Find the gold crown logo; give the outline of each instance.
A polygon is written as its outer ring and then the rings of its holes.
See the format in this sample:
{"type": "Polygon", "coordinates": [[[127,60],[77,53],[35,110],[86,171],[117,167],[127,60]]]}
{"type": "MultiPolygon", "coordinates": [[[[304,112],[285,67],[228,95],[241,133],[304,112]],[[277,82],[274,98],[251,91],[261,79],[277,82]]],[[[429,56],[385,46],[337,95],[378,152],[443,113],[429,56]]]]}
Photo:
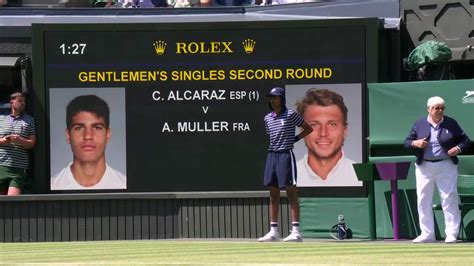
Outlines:
{"type": "Polygon", "coordinates": [[[154,48],[157,55],[163,55],[165,51],[167,44],[165,41],[159,40],[157,41],[154,42],[156,43],[153,43],[154,48]]]}
{"type": "Polygon", "coordinates": [[[247,39],[243,41],[242,44],[246,53],[249,54],[253,53],[254,47],[255,49],[256,42],[254,40],[250,39],[247,39]]]}

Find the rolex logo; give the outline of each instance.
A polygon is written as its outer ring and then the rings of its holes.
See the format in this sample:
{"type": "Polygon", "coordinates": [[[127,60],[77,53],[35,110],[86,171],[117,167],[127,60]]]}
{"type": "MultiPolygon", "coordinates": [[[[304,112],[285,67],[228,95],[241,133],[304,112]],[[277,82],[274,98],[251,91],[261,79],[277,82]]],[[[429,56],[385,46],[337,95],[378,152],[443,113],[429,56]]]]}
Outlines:
{"type": "Polygon", "coordinates": [[[254,40],[250,39],[247,39],[243,41],[242,44],[246,53],[249,54],[253,53],[253,51],[255,47],[256,42],[254,40]]]}
{"type": "Polygon", "coordinates": [[[157,41],[154,42],[156,43],[153,43],[154,48],[157,55],[163,55],[165,51],[167,44],[165,41],[159,40],[157,41]]]}

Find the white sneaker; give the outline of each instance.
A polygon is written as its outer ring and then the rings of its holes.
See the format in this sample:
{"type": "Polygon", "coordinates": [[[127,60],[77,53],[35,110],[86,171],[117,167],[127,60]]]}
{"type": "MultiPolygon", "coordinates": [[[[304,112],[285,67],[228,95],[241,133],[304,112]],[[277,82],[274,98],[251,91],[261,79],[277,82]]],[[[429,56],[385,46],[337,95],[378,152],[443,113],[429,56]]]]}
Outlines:
{"type": "Polygon", "coordinates": [[[264,236],[259,238],[258,241],[259,242],[278,242],[280,238],[279,234],[278,232],[274,233],[273,232],[269,232],[264,236]]]}
{"type": "Polygon", "coordinates": [[[286,242],[303,242],[303,240],[301,234],[298,232],[293,232],[285,238],[284,239],[283,241],[286,242]]]}
{"type": "Polygon", "coordinates": [[[436,241],[437,240],[433,237],[428,236],[421,234],[421,235],[414,239],[413,242],[414,243],[431,243],[436,241]]]}
{"type": "Polygon", "coordinates": [[[455,243],[457,242],[457,238],[454,236],[447,236],[445,239],[445,243],[455,243]]]}

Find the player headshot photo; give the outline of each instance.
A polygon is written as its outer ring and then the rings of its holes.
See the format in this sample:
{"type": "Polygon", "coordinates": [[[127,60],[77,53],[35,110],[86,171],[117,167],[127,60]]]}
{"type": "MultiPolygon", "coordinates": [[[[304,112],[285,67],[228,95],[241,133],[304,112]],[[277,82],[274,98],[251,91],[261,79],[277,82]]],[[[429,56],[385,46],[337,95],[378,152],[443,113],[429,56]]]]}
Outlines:
{"type": "MultiPolygon", "coordinates": [[[[125,133],[118,134],[118,137],[122,137],[122,141],[118,142],[114,145],[110,145],[112,140],[117,137],[112,129],[111,116],[122,112],[111,108],[105,98],[94,94],[77,95],[70,97],[62,97],[61,93],[75,91],[74,89],[50,90],[50,98],[66,100],[65,115],[63,122],[62,137],[55,137],[56,134],[51,133],[51,190],[81,190],[94,189],[98,190],[115,189],[126,189],[127,185],[125,173],[125,133]],[[69,161],[63,162],[62,169],[52,158],[60,154],[69,161]],[[60,142],[66,143],[67,149],[73,154],[67,155],[58,148],[60,142]],[[123,146],[122,152],[118,153],[108,153],[109,147],[123,146]],[[117,170],[115,166],[123,168],[117,170]]],[[[113,108],[121,104],[124,110],[124,98],[116,93],[121,91],[117,88],[109,97],[113,108]]],[[[117,132],[125,131],[124,120],[122,125],[116,123],[117,132]]],[[[51,121],[51,132],[56,131],[60,127],[51,121]]],[[[100,89],[103,95],[105,89],[100,89]]],[[[56,106],[53,102],[49,106],[56,106]]],[[[122,121],[125,116],[123,111],[122,121]]]]}
{"type": "MultiPolygon", "coordinates": [[[[304,91],[304,95],[295,101],[296,110],[302,116],[306,123],[311,126],[313,130],[309,135],[304,138],[304,147],[302,152],[297,157],[298,187],[315,187],[362,186],[362,182],[358,180],[352,164],[361,161],[362,153],[362,137],[360,137],[358,145],[352,145],[349,149],[354,156],[349,157],[346,153],[346,141],[352,133],[350,129],[349,110],[342,95],[330,89],[325,89],[326,85],[317,85],[304,91]]],[[[359,125],[358,129],[354,129],[355,135],[361,134],[361,121],[353,121],[355,125],[359,125]]],[[[344,91],[349,92],[349,87],[340,86],[344,91]]],[[[357,112],[361,118],[361,111],[357,112]]],[[[355,91],[360,93],[360,89],[355,91]]]]}

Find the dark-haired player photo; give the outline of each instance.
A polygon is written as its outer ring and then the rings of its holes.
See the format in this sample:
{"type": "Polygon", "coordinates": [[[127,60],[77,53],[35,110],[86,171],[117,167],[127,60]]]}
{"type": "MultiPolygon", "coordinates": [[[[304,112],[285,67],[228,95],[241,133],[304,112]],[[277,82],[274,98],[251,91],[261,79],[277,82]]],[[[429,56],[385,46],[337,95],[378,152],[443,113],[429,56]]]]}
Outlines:
{"type": "Polygon", "coordinates": [[[50,92],[50,122],[51,172],[51,190],[85,190],[94,189],[98,190],[117,189],[127,189],[126,175],[125,118],[125,97],[123,88],[98,88],[88,89],[52,88],[50,92]]]}
{"type": "Polygon", "coordinates": [[[314,85],[289,85],[287,91],[289,104],[294,104],[294,108],[313,130],[309,135],[305,137],[303,142],[295,146],[295,153],[298,178],[297,187],[356,187],[364,185],[358,179],[352,165],[356,163],[362,162],[362,105],[361,84],[316,84],[314,85]]]}

